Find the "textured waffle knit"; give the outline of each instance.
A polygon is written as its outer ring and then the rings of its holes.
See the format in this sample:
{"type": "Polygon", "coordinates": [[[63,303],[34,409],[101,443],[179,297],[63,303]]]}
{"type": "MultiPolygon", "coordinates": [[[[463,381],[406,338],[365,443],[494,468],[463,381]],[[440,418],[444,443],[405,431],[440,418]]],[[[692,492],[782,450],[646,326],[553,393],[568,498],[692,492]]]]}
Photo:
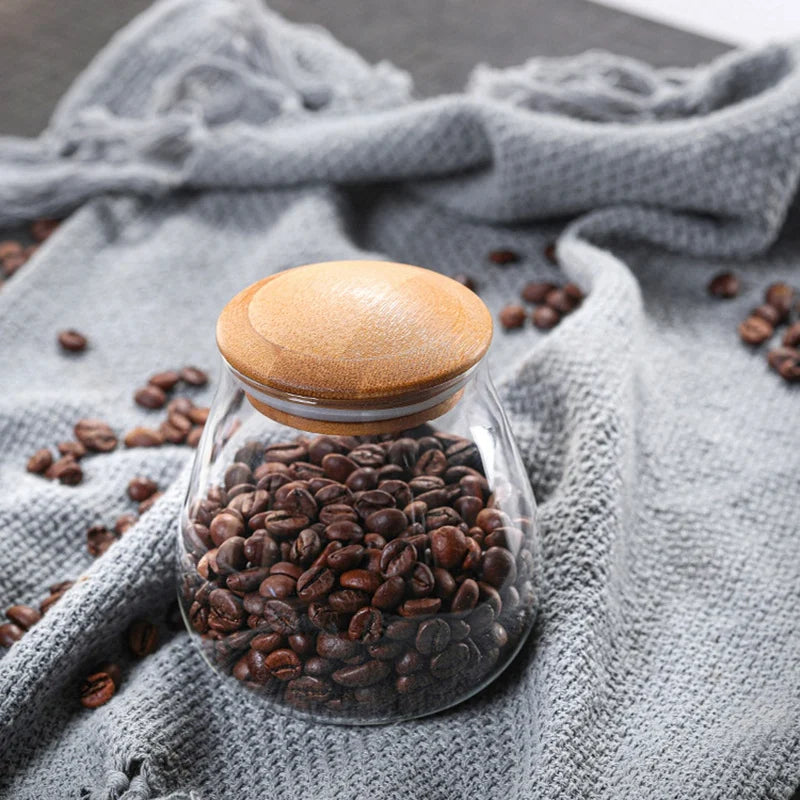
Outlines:
{"type": "Polygon", "coordinates": [[[788,798],[800,779],[800,394],[767,369],[763,352],[743,348],[735,328],[774,279],[800,283],[800,245],[788,220],[800,170],[800,72],[796,48],[730,54],[705,68],[663,71],[605,54],[531,62],[515,70],[477,69],[464,94],[415,101],[407,77],[389,65],[370,66],[319,30],[292,26],[256,4],[231,0],[170,0],[157,4],[112,40],[61,102],[46,132],[37,141],[0,140],[0,224],[74,210],[69,219],[0,293],[0,606],[39,602],[52,582],[86,575],[0,662],[0,797],[99,800],[362,798],[788,798]],[[101,416],[120,432],[153,419],[131,401],[132,390],[156,370],[191,362],[215,370],[214,321],[233,293],[271,272],[305,262],[366,256],[387,258],[475,276],[493,314],[530,279],[572,278],[589,292],[582,307],[546,336],[532,328],[496,337],[489,357],[540,505],[545,580],[538,628],[510,669],[484,693],[445,714],[383,728],[343,728],[286,719],[210,673],[186,633],[161,629],[162,646],[152,657],[132,662],[119,642],[131,619],[160,613],[175,597],[175,529],[192,451],[185,447],[125,450],[86,458],[84,483],[68,488],[25,472],[32,451],[68,438],[79,417],[101,416]],[[120,541],[95,562],[86,554],[85,529],[131,509],[124,488],[132,475],[150,475],[169,491],[120,541]],[[77,702],[79,682],[92,663],[111,658],[123,664],[121,688],[109,704],[90,712],[77,702]],[[712,300],[704,290],[711,275],[725,268],[739,271],[745,288],[735,301],[712,300]],[[92,347],[78,358],[58,353],[54,334],[67,326],[86,332],[92,347]],[[526,256],[517,265],[490,265],[487,252],[509,246],[526,256]],[[543,246],[558,235],[562,274],[544,260],[543,246]]]}

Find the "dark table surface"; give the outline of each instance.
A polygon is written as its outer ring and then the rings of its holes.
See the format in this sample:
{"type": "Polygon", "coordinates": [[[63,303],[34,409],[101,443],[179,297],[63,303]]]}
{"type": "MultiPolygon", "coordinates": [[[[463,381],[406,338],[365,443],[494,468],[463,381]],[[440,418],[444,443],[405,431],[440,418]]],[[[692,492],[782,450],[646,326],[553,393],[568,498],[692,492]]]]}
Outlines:
{"type": "MultiPolygon", "coordinates": [[[[495,66],[512,66],[534,55],[560,56],[577,53],[590,48],[601,48],[643,59],[655,65],[690,66],[710,59],[728,49],[725,45],[581,0],[333,0],[271,0],[270,6],[294,21],[320,24],[371,61],[388,59],[413,74],[419,94],[428,95],[461,89],[471,68],[480,61],[495,66]]],[[[150,4],[148,0],[1,0],[0,15],[0,133],[31,136],[41,132],[55,104],[77,74],[118,28],[150,4]]]]}

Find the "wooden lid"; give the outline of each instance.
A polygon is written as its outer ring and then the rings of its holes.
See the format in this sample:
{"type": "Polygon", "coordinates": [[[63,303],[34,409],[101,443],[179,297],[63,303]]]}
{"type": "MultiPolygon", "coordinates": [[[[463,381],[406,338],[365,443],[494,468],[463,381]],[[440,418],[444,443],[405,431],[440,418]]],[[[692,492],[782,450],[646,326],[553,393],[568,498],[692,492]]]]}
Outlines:
{"type": "Polygon", "coordinates": [[[423,401],[473,367],[486,353],[492,337],[492,316],[477,294],[442,274],[414,266],[377,261],[341,261],[307,265],[281,272],[257,282],[238,294],[224,308],[217,323],[217,342],[224,359],[257,393],[263,403],[266,395],[299,400],[301,416],[303,402],[338,408],[386,408],[423,401]]]}

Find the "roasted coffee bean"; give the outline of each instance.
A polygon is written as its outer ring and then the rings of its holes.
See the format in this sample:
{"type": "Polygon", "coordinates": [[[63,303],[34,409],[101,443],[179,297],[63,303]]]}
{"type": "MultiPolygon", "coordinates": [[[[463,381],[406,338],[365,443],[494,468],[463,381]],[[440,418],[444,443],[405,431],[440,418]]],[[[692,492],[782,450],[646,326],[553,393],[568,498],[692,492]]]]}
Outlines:
{"type": "Polygon", "coordinates": [[[276,599],[265,602],[263,616],[267,623],[276,631],[286,634],[290,634],[298,632],[300,627],[300,619],[298,613],[292,605],[284,600],[276,599]]]}
{"type": "Polygon", "coordinates": [[[310,519],[316,518],[318,508],[317,503],[309,491],[300,487],[296,487],[283,493],[281,499],[274,504],[274,508],[283,510],[294,516],[302,515],[310,519]]]}
{"type": "Polygon", "coordinates": [[[364,536],[364,532],[362,528],[354,522],[347,520],[338,520],[326,526],[325,531],[325,536],[330,540],[334,540],[346,543],[357,543],[363,540],[364,536]]]}
{"type": "Polygon", "coordinates": [[[208,381],[208,375],[202,370],[193,366],[186,366],[180,370],[180,379],[189,385],[198,387],[206,385],[208,381]]]}
{"type": "Polygon", "coordinates": [[[486,508],[479,513],[476,519],[476,523],[487,535],[497,528],[506,527],[511,525],[511,521],[507,514],[495,508],[486,508]]]}
{"type": "Polygon", "coordinates": [[[327,557],[326,562],[328,566],[338,572],[342,572],[356,568],[361,564],[365,552],[364,548],[359,544],[352,544],[332,552],[327,557]]]}
{"type": "Polygon", "coordinates": [[[546,305],[561,314],[568,314],[572,312],[577,305],[576,301],[562,289],[556,288],[548,293],[545,298],[546,305]]]}
{"type": "Polygon", "coordinates": [[[342,589],[330,593],[327,598],[327,602],[334,611],[342,613],[353,613],[362,607],[369,604],[370,600],[369,594],[363,591],[355,589],[342,589]]]}
{"type": "Polygon", "coordinates": [[[781,323],[783,315],[776,308],[768,304],[765,303],[758,306],[751,311],[751,316],[760,317],[774,327],[781,323]]]}
{"type": "Polygon", "coordinates": [[[293,479],[300,480],[309,480],[315,477],[320,477],[324,474],[321,466],[314,465],[303,461],[299,461],[292,463],[289,467],[289,474],[293,479]]]}
{"type": "Polygon", "coordinates": [[[16,624],[12,622],[0,624],[0,647],[7,648],[11,647],[15,642],[20,640],[24,634],[24,630],[16,624]]]}
{"type": "Polygon", "coordinates": [[[372,660],[361,664],[340,668],[332,673],[331,678],[340,685],[347,687],[364,687],[373,685],[385,679],[391,673],[391,666],[385,661],[372,660]]]}
{"type": "Polygon", "coordinates": [[[349,638],[366,643],[376,642],[381,639],[383,625],[381,612],[377,608],[363,607],[356,612],[350,621],[348,629],[348,634],[349,638]]]}
{"type": "Polygon", "coordinates": [[[500,594],[496,588],[490,584],[484,581],[479,581],[478,585],[480,596],[480,602],[488,604],[492,609],[496,617],[499,617],[502,611],[502,600],[500,594]]]}
{"type": "MultiPolygon", "coordinates": [[[[441,476],[434,475],[420,475],[411,479],[408,484],[413,494],[417,498],[414,502],[425,502],[418,500],[420,496],[427,494],[431,492],[444,489],[445,483],[441,476]]],[[[442,451],[442,458],[444,456],[442,451]]],[[[426,504],[426,511],[428,507],[426,504]]]]}
{"type": "Polygon", "coordinates": [[[351,474],[358,469],[358,465],[352,460],[346,456],[339,453],[332,452],[323,457],[321,465],[322,465],[325,475],[338,482],[344,483],[351,474]]]}
{"type": "Polygon", "coordinates": [[[400,534],[408,525],[409,521],[404,513],[400,510],[396,508],[384,508],[370,514],[365,521],[366,529],[371,532],[376,532],[388,540],[400,534]]]}
{"type": "Polygon", "coordinates": [[[386,636],[392,640],[401,641],[405,641],[414,637],[418,627],[418,623],[412,619],[396,619],[386,626],[386,636]]]}
{"type": "Polygon", "coordinates": [[[395,688],[398,694],[402,695],[420,692],[432,685],[433,679],[426,673],[419,672],[412,675],[400,676],[395,680],[395,688]]]}
{"type": "Polygon", "coordinates": [[[424,668],[425,662],[417,649],[406,649],[401,656],[395,663],[394,668],[398,675],[409,675],[417,672],[424,668]]]}
{"type": "Polygon", "coordinates": [[[38,243],[46,240],[54,233],[61,223],[61,220],[49,218],[39,218],[30,223],[30,231],[31,235],[38,243]]]}
{"type": "Polygon", "coordinates": [[[561,313],[550,306],[546,305],[542,305],[534,309],[531,315],[532,322],[535,327],[541,330],[548,330],[553,328],[558,325],[561,320],[561,313]]]}
{"type": "Polygon", "coordinates": [[[238,629],[244,617],[244,610],[241,599],[226,589],[214,589],[209,596],[209,604],[210,608],[209,625],[213,628],[226,632],[231,632],[238,629]]]}
{"type": "Polygon", "coordinates": [[[316,629],[329,633],[335,633],[347,627],[347,616],[338,612],[321,602],[313,602],[308,605],[307,613],[309,621],[316,629]]]}
{"type": "Polygon", "coordinates": [[[326,680],[310,675],[305,675],[290,681],[287,687],[285,696],[288,702],[301,707],[308,706],[316,706],[332,697],[333,691],[331,684],[326,680]]]}
{"type": "Polygon", "coordinates": [[[79,460],[84,457],[87,453],[85,446],[76,441],[65,441],[57,443],[57,449],[62,456],[70,456],[76,460],[79,460]]]}
{"type": "Polygon", "coordinates": [[[140,658],[148,655],[154,653],[157,648],[158,642],[158,632],[156,627],[150,622],[146,620],[137,620],[132,623],[127,631],[127,640],[128,646],[133,655],[140,658]]]}
{"type": "Polygon", "coordinates": [[[308,445],[308,454],[311,462],[317,465],[321,465],[326,455],[333,453],[344,454],[357,445],[355,440],[350,441],[347,437],[323,436],[316,436],[308,445]]]}
{"type": "Polygon", "coordinates": [[[709,294],[717,298],[726,299],[734,298],[738,295],[740,288],[740,283],[738,277],[732,272],[724,272],[716,275],[711,279],[707,287],[709,294]]]}
{"type": "Polygon", "coordinates": [[[259,684],[265,684],[272,676],[270,671],[266,665],[266,660],[267,656],[263,651],[257,650],[251,648],[245,656],[246,668],[245,676],[247,680],[259,684]]]}
{"type": "Polygon", "coordinates": [[[365,548],[381,550],[386,544],[386,539],[378,533],[369,533],[364,536],[363,541],[365,548]]]}
{"type": "Polygon", "coordinates": [[[466,537],[467,551],[461,565],[462,572],[469,573],[477,572],[480,567],[482,559],[482,553],[480,544],[471,537],[466,537]]]}
{"type": "Polygon", "coordinates": [[[318,634],[316,646],[318,655],[324,658],[344,661],[358,655],[362,650],[360,643],[350,639],[346,634],[335,634],[322,632],[318,634]]]}
{"type": "Polygon", "coordinates": [[[472,442],[466,439],[455,442],[445,449],[445,453],[447,460],[449,466],[473,466],[480,465],[480,455],[476,445],[472,442]]]}
{"type": "Polygon", "coordinates": [[[277,544],[265,530],[258,530],[245,540],[244,553],[249,563],[253,566],[270,566],[277,562],[280,554],[279,548],[277,544]]]}
{"type": "Polygon", "coordinates": [[[135,403],[144,408],[151,409],[161,409],[165,404],[167,399],[165,391],[153,384],[149,384],[144,387],[140,388],[135,392],[134,397],[135,403]]]}
{"type": "Polygon", "coordinates": [[[107,423],[97,419],[82,419],[75,425],[74,430],[76,439],[82,443],[88,450],[98,452],[110,452],[117,446],[117,438],[113,431],[107,423]]]}
{"type": "Polygon", "coordinates": [[[167,405],[167,410],[168,414],[176,413],[184,416],[188,415],[194,406],[193,402],[190,398],[183,396],[177,396],[171,400],[167,405]]]}
{"type": "Polygon", "coordinates": [[[349,453],[349,458],[355,462],[359,467],[371,467],[375,469],[382,466],[386,460],[386,454],[384,450],[380,445],[367,443],[360,445],[349,453]]]}
{"type": "Polygon", "coordinates": [[[373,572],[363,569],[353,569],[342,573],[339,577],[339,583],[343,588],[360,590],[371,595],[376,591],[381,584],[381,578],[373,572]]]}
{"type": "Polygon", "coordinates": [[[115,692],[115,683],[111,676],[106,672],[95,672],[85,678],[80,690],[80,701],[84,707],[92,709],[100,707],[111,699],[115,692]]]}
{"type": "Polygon", "coordinates": [[[464,641],[470,635],[471,631],[469,624],[465,621],[461,619],[452,619],[448,622],[451,632],[451,641],[464,641]]]}
{"type": "Polygon", "coordinates": [[[136,502],[140,502],[147,499],[155,493],[158,489],[158,485],[150,479],[145,477],[135,477],[128,484],[127,492],[130,499],[136,502]]]}
{"type": "Polygon", "coordinates": [[[463,496],[455,500],[453,504],[454,509],[465,523],[469,526],[475,525],[478,513],[483,509],[484,503],[479,497],[469,496],[463,496]]]}
{"type": "Polygon", "coordinates": [[[470,649],[463,643],[452,643],[441,653],[431,658],[430,667],[433,676],[445,678],[455,675],[461,674],[468,666],[470,658],[470,649]]]}
{"type": "Polygon", "coordinates": [[[285,575],[295,580],[298,580],[304,572],[303,567],[288,561],[279,561],[270,568],[270,574],[275,575],[285,575]]]}
{"type": "Polygon", "coordinates": [[[268,654],[265,660],[265,664],[272,676],[282,681],[288,681],[299,677],[302,673],[302,664],[297,654],[292,649],[277,649],[268,654]]]}
{"type": "Polygon", "coordinates": [[[309,656],[316,652],[316,640],[313,634],[298,633],[287,636],[289,645],[294,652],[301,656],[309,656]]]}
{"type": "Polygon", "coordinates": [[[765,302],[778,310],[781,315],[782,322],[787,317],[791,309],[795,294],[793,288],[787,284],[778,282],[770,285],[765,292],[765,302]]]}
{"type": "Polygon", "coordinates": [[[108,529],[104,525],[98,524],[90,527],[87,532],[87,545],[89,553],[94,557],[98,557],[107,551],[112,544],[116,541],[117,537],[115,533],[108,529]]]}
{"type": "Polygon", "coordinates": [[[81,352],[87,347],[88,341],[84,335],[73,329],[70,329],[59,332],[58,336],[58,342],[63,350],[71,352],[81,352]]]}
{"type": "Polygon", "coordinates": [[[798,348],[800,345],[800,321],[798,321],[789,326],[785,332],[782,339],[782,345],[787,348],[798,348]]]}
{"type": "Polygon", "coordinates": [[[12,240],[4,240],[0,242],[0,261],[1,261],[10,256],[18,256],[23,254],[23,248],[19,241],[12,240]]]}
{"type": "Polygon", "coordinates": [[[26,631],[35,625],[41,618],[40,612],[30,606],[19,604],[9,607],[6,611],[6,617],[14,624],[23,630],[26,631]]]}
{"type": "Polygon", "coordinates": [[[247,563],[247,559],[244,553],[245,538],[239,536],[235,536],[226,539],[219,545],[216,557],[217,567],[216,572],[221,576],[226,576],[244,569],[247,563]]]}
{"type": "Polygon", "coordinates": [[[418,562],[414,566],[407,583],[410,594],[414,597],[425,597],[431,594],[434,588],[435,582],[433,574],[430,568],[424,563],[418,562]]]}
{"type": "Polygon", "coordinates": [[[496,249],[489,252],[488,257],[493,264],[503,265],[520,262],[520,258],[519,254],[512,250],[508,249],[496,249]]]}
{"type": "Polygon", "coordinates": [[[557,288],[556,285],[550,282],[540,282],[534,281],[526,284],[523,288],[521,293],[522,299],[529,303],[537,304],[544,303],[546,297],[549,292],[557,288]]]}
{"type": "Polygon", "coordinates": [[[274,510],[267,512],[265,519],[265,528],[268,533],[278,539],[287,539],[297,535],[300,531],[308,526],[310,519],[304,515],[294,515],[282,510],[274,510]]]}
{"type": "Polygon", "coordinates": [[[743,342],[750,345],[760,345],[772,336],[774,331],[773,327],[767,321],[760,317],[750,316],[743,321],[739,327],[739,335],[743,342]]]}
{"type": "Polygon", "coordinates": [[[180,376],[178,372],[174,370],[161,371],[150,376],[148,380],[148,384],[155,386],[165,392],[172,391],[180,379],[180,376]]]}
{"type": "Polygon", "coordinates": [[[415,645],[417,650],[424,655],[429,655],[441,653],[448,645],[450,641],[450,628],[447,622],[441,619],[431,619],[425,621],[420,624],[415,640],[415,645]]]}
{"type": "Polygon", "coordinates": [[[455,594],[457,587],[455,580],[449,571],[440,567],[433,569],[434,581],[434,594],[441,599],[446,600],[450,598],[455,594]]]}
{"type": "Polygon", "coordinates": [[[274,461],[286,464],[290,464],[294,465],[295,462],[304,460],[308,455],[307,448],[302,444],[298,442],[290,442],[286,443],[278,443],[270,445],[264,450],[264,461],[269,462],[274,461]]]}
{"type": "Polygon", "coordinates": [[[567,296],[577,304],[581,303],[585,297],[583,290],[576,284],[572,282],[569,282],[564,285],[563,290],[567,296]]]}
{"type": "Polygon", "coordinates": [[[234,537],[243,537],[245,530],[245,526],[243,521],[239,516],[227,511],[226,511],[214,517],[209,526],[209,530],[212,541],[217,546],[221,545],[225,540],[234,537]]]}
{"type": "Polygon", "coordinates": [[[501,587],[507,583],[512,583],[516,578],[516,565],[512,554],[504,547],[491,547],[484,553],[482,563],[482,579],[494,587],[501,587]]]}
{"type": "Polygon", "coordinates": [[[426,516],[425,521],[426,531],[429,532],[436,529],[449,526],[454,527],[458,527],[463,524],[463,520],[456,510],[448,506],[441,506],[437,507],[431,507],[426,516]]]}
{"type": "Polygon", "coordinates": [[[436,529],[430,532],[431,549],[436,566],[440,566],[449,569],[457,567],[462,561],[467,552],[466,535],[458,528],[448,525],[436,529]]]}
{"type": "Polygon", "coordinates": [[[512,330],[522,328],[524,324],[526,316],[525,308],[517,304],[509,304],[502,308],[499,314],[499,319],[500,323],[505,330],[512,330]]]}
{"type": "Polygon", "coordinates": [[[411,572],[417,560],[417,552],[415,547],[406,540],[402,539],[395,539],[387,544],[381,553],[380,564],[381,572],[388,579],[396,576],[407,577],[411,572]]]}
{"type": "MultiPolygon", "coordinates": [[[[321,564],[302,573],[297,580],[297,595],[305,602],[317,601],[327,596],[335,584],[336,580],[335,572],[321,564]]],[[[340,611],[341,609],[334,607],[334,610],[340,611]]]]}
{"type": "Polygon", "coordinates": [[[368,491],[376,488],[378,483],[378,475],[377,471],[369,467],[360,467],[349,474],[345,482],[347,487],[353,492],[359,492],[368,491]]]}
{"type": "Polygon", "coordinates": [[[156,492],[145,500],[139,503],[138,507],[138,511],[139,515],[143,514],[148,510],[163,496],[163,492],[156,492]]]}
{"type": "Polygon", "coordinates": [[[308,675],[316,677],[324,677],[331,674],[337,667],[337,663],[333,660],[313,655],[305,661],[304,668],[304,672],[308,675]]]}
{"type": "Polygon", "coordinates": [[[226,489],[230,489],[235,486],[242,484],[248,484],[253,482],[254,478],[253,474],[248,464],[241,462],[233,462],[226,468],[224,476],[224,485],[226,489]]]}
{"type": "Polygon", "coordinates": [[[30,458],[27,463],[27,471],[37,474],[45,473],[49,469],[53,463],[53,458],[51,453],[48,449],[44,448],[35,452],[30,458]]]}
{"type": "Polygon", "coordinates": [[[800,350],[790,347],[782,346],[769,351],[767,358],[769,366],[778,372],[781,364],[786,360],[796,360],[800,359],[800,350]]]}
{"type": "Polygon", "coordinates": [[[358,522],[359,516],[351,506],[342,504],[331,504],[320,509],[318,517],[320,524],[329,525],[338,522],[358,522]]]}
{"type": "Polygon", "coordinates": [[[45,472],[45,477],[54,480],[58,480],[61,484],[72,486],[79,484],[83,478],[83,473],[80,464],[71,456],[64,456],[53,463],[45,472]]]}
{"type": "Polygon", "coordinates": [[[372,489],[363,493],[354,501],[353,506],[360,518],[366,520],[369,515],[387,508],[394,508],[394,499],[390,494],[379,489],[372,489]]]}
{"type": "MultiPolygon", "coordinates": [[[[258,566],[244,569],[229,575],[226,580],[226,587],[238,595],[243,595],[256,592],[264,580],[268,579],[268,572],[269,568],[264,566],[258,566]]],[[[256,613],[250,608],[245,604],[245,610],[249,613],[256,613]]],[[[263,604],[258,609],[259,614],[263,609],[263,604]]]]}
{"type": "Polygon", "coordinates": [[[777,369],[782,378],[788,382],[792,383],[800,381],[800,357],[784,358],[780,362],[777,369]]]}
{"type": "Polygon", "coordinates": [[[469,611],[476,607],[479,597],[479,588],[476,581],[468,578],[462,582],[451,602],[451,610],[456,613],[469,611]]]}
{"type": "Polygon", "coordinates": [[[311,563],[322,550],[322,541],[316,531],[310,528],[306,528],[299,533],[297,539],[292,543],[290,555],[290,559],[298,564],[307,565],[311,563]]]}
{"type": "Polygon", "coordinates": [[[145,427],[140,426],[132,429],[125,435],[124,440],[125,446],[130,448],[137,447],[154,447],[161,446],[165,440],[164,436],[160,431],[145,427]]]}
{"type": "MultiPolygon", "coordinates": [[[[440,477],[447,469],[447,459],[443,451],[432,449],[423,453],[419,458],[414,468],[414,472],[416,476],[429,476],[440,477]]],[[[418,488],[421,482],[415,478],[409,481],[409,485],[415,495],[419,494],[418,488]]]]}
{"type": "Polygon", "coordinates": [[[416,462],[419,451],[419,447],[415,439],[404,437],[394,440],[390,445],[387,452],[388,461],[392,464],[399,466],[406,472],[411,472],[416,462]]]}
{"type": "Polygon", "coordinates": [[[402,616],[409,617],[427,616],[432,615],[439,611],[442,602],[440,598],[429,597],[423,598],[407,600],[400,606],[399,612],[402,616]]]}
{"type": "Polygon", "coordinates": [[[495,620],[495,614],[492,606],[487,603],[479,603],[466,619],[470,626],[472,635],[477,636],[490,630],[495,620]]]}
{"type": "Polygon", "coordinates": [[[387,611],[391,610],[397,607],[403,599],[405,591],[405,583],[402,577],[398,576],[390,577],[379,586],[372,597],[372,605],[380,609],[387,611]]]}
{"type": "Polygon", "coordinates": [[[402,508],[411,503],[413,499],[413,495],[409,486],[405,481],[399,480],[382,480],[379,485],[379,489],[386,492],[392,496],[395,502],[396,508],[402,508]]]}

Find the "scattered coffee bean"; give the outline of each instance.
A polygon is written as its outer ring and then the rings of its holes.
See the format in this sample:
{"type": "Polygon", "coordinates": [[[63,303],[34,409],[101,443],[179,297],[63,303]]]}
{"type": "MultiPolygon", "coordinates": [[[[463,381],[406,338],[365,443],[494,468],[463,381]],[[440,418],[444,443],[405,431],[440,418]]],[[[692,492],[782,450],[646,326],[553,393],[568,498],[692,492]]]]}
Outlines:
{"type": "Polygon", "coordinates": [[[23,251],[22,245],[18,241],[10,240],[0,241],[0,262],[9,256],[17,256],[22,255],[23,251]]]}
{"type": "Polygon", "coordinates": [[[196,367],[190,366],[186,366],[180,370],[180,379],[189,385],[198,387],[206,385],[208,381],[208,377],[205,372],[196,367]]]}
{"type": "Polygon", "coordinates": [[[84,335],[73,329],[70,329],[59,332],[58,336],[58,341],[62,349],[71,352],[81,352],[87,347],[88,341],[84,335]]]}
{"type": "Polygon", "coordinates": [[[765,293],[765,302],[775,308],[781,315],[781,321],[785,320],[791,309],[794,299],[795,293],[792,287],[785,283],[773,283],[768,287],[765,293]]]}
{"type": "Polygon", "coordinates": [[[140,658],[153,653],[157,649],[158,639],[158,632],[156,627],[151,622],[144,620],[137,620],[131,624],[127,632],[127,640],[128,646],[133,655],[140,658]]]}
{"type": "Polygon", "coordinates": [[[491,262],[496,264],[503,265],[520,262],[520,258],[519,254],[512,250],[508,249],[497,249],[490,252],[488,257],[491,262]]]}
{"type": "Polygon", "coordinates": [[[77,440],[83,444],[88,450],[96,452],[109,452],[115,449],[117,442],[117,438],[114,432],[108,424],[98,419],[82,419],[75,425],[74,432],[77,440]]]}
{"type": "Polygon", "coordinates": [[[87,676],[82,685],[80,691],[80,699],[83,706],[87,708],[94,709],[100,707],[111,699],[115,692],[115,683],[112,677],[106,672],[97,672],[87,676]]]}
{"type": "Polygon", "coordinates": [[[491,674],[504,652],[512,653],[533,617],[533,592],[523,590],[530,582],[531,556],[525,545],[530,532],[530,512],[514,508],[514,520],[501,509],[510,497],[506,490],[493,491],[483,473],[480,453],[472,441],[424,428],[395,437],[320,437],[241,448],[226,469],[222,486],[210,486],[204,498],[192,504],[184,534],[188,567],[184,578],[184,610],[218,667],[280,702],[334,718],[379,719],[393,703],[408,713],[469,694],[491,674]]]}
{"type": "Polygon", "coordinates": [[[165,405],[167,398],[164,390],[153,384],[150,384],[137,390],[134,395],[135,402],[141,407],[149,409],[157,409],[161,408],[165,405]]]}
{"type": "Polygon", "coordinates": [[[138,508],[138,514],[142,515],[152,507],[163,495],[163,493],[157,491],[152,494],[147,498],[139,503],[138,508]]]}
{"type": "Polygon", "coordinates": [[[135,447],[155,447],[164,444],[164,436],[158,431],[150,428],[142,427],[136,427],[126,434],[124,440],[125,446],[130,448],[135,447]]]}
{"type": "Polygon", "coordinates": [[[84,445],[77,441],[66,441],[58,443],[57,448],[59,452],[62,456],[71,456],[77,460],[79,460],[87,454],[87,450],[84,445]]]}
{"type": "Polygon", "coordinates": [[[545,299],[546,305],[561,314],[568,314],[572,312],[577,305],[576,301],[563,289],[558,288],[549,292],[545,299]]]}
{"type": "Polygon", "coordinates": [[[785,332],[782,339],[782,343],[784,347],[793,348],[800,346],[800,321],[798,321],[789,326],[785,332]]]}
{"type": "Polygon", "coordinates": [[[560,322],[561,314],[549,306],[543,305],[536,308],[532,313],[532,319],[534,326],[540,329],[545,330],[553,328],[560,322]]]}
{"type": "Polygon", "coordinates": [[[155,386],[165,392],[171,392],[180,380],[180,374],[174,370],[161,371],[150,376],[148,380],[148,384],[155,386]]]}
{"type": "Polygon", "coordinates": [[[109,548],[117,539],[117,535],[102,524],[97,524],[90,527],[87,533],[87,547],[90,554],[94,557],[98,557],[106,552],[109,548]]]}
{"type": "Polygon", "coordinates": [[[577,306],[584,300],[585,296],[581,288],[576,284],[572,282],[569,282],[564,285],[563,290],[567,297],[577,306]]]}
{"type": "Polygon", "coordinates": [[[10,607],[6,610],[6,617],[13,623],[23,630],[26,631],[38,622],[41,618],[40,612],[30,606],[18,604],[10,607]]]}
{"type": "Polygon", "coordinates": [[[731,299],[738,295],[740,288],[740,282],[738,277],[732,272],[724,272],[716,275],[711,279],[707,287],[709,294],[715,297],[723,299],[731,299]]]}
{"type": "Polygon", "coordinates": [[[30,458],[27,463],[27,471],[37,474],[44,474],[53,463],[53,458],[51,453],[48,449],[44,448],[35,452],[30,458]]]}
{"type": "Polygon", "coordinates": [[[115,523],[114,530],[120,536],[137,522],[138,518],[135,514],[126,513],[117,518],[115,523]]]}
{"type": "Polygon", "coordinates": [[[781,359],[777,366],[777,370],[783,379],[792,383],[800,381],[800,353],[799,355],[781,359]]]}
{"type": "Polygon", "coordinates": [[[759,345],[766,341],[773,335],[774,331],[773,327],[765,320],[760,317],[750,316],[743,321],[739,327],[739,334],[742,341],[749,345],[759,345]]]}
{"type": "Polygon", "coordinates": [[[765,303],[751,310],[751,316],[760,317],[774,327],[780,324],[782,317],[781,313],[774,307],[765,303]]]}
{"type": "Polygon", "coordinates": [[[11,647],[16,642],[20,640],[24,634],[24,630],[12,622],[0,624],[0,647],[7,648],[11,647]]]}
{"type": "Polygon", "coordinates": [[[78,484],[82,481],[83,475],[82,469],[79,463],[71,456],[65,456],[54,462],[46,471],[44,475],[48,478],[56,480],[65,485],[73,486],[78,484]]]}
{"type": "Polygon", "coordinates": [[[150,479],[145,477],[135,477],[128,484],[127,492],[130,499],[136,502],[140,502],[146,500],[158,491],[158,485],[150,479]]]}
{"type": "Polygon", "coordinates": [[[521,328],[524,324],[526,316],[526,311],[520,306],[515,304],[511,304],[504,307],[500,312],[499,318],[501,324],[505,330],[509,330],[521,328]]]}
{"type": "Polygon", "coordinates": [[[521,293],[522,299],[529,303],[539,304],[545,302],[545,298],[549,293],[557,288],[556,285],[550,282],[540,282],[534,281],[526,284],[523,288],[521,293]]]}

